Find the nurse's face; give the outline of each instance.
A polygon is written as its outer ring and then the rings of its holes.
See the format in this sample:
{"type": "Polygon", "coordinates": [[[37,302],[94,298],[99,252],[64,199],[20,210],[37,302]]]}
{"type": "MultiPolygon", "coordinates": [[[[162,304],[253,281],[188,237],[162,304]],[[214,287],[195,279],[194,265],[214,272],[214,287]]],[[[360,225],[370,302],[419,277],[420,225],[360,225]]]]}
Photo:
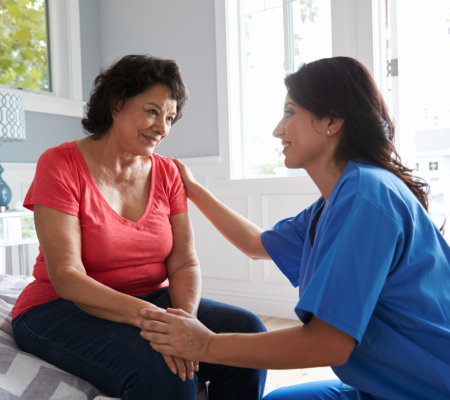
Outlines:
{"type": "Polygon", "coordinates": [[[287,95],[284,106],[284,116],[275,129],[273,135],[281,140],[283,148],[283,153],[285,157],[285,164],[287,168],[303,168],[307,170],[311,167],[325,157],[325,150],[327,147],[327,123],[326,119],[319,119],[310,112],[297,104],[287,95]]]}

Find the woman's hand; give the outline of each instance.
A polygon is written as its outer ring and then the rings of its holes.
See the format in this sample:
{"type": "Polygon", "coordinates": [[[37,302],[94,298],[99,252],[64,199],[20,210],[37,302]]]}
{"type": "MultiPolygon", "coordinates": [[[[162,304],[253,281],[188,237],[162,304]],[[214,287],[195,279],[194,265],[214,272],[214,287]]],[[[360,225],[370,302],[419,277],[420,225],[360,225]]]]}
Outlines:
{"type": "Polygon", "coordinates": [[[177,167],[180,173],[186,192],[187,196],[190,198],[193,194],[193,193],[195,186],[199,184],[188,167],[177,159],[173,159],[173,160],[177,167]]]}
{"type": "Polygon", "coordinates": [[[198,372],[199,368],[199,363],[187,360],[177,357],[165,354],[161,354],[167,365],[173,374],[177,374],[182,381],[185,381],[187,378],[192,380],[194,377],[194,372],[198,372]]]}
{"type": "Polygon", "coordinates": [[[205,361],[207,354],[208,346],[215,334],[207,328],[199,321],[181,309],[174,309],[168,308],[166,312],[156,311],[145,309],[141,310],[141,318],[137,321],[137,325],[141,328],[141,336],[150,342],[153,349],[165,355],[170,355],[180,357],[186,360],[194,360],[205,361]]]}

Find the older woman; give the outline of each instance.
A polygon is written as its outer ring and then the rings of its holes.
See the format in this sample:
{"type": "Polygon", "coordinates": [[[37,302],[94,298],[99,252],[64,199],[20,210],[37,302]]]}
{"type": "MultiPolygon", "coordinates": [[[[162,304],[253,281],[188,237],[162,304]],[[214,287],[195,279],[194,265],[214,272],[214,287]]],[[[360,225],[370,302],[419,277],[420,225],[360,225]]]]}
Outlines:
{"type": "Polygon", "coordinates": [[[244,310],[200,298],[200,271],[187,209],[186,195],[177,169],[172,160],[158,155],[153,151],[169,133],[171,127],[180,117],[186,98],[186,90],[176,62],[142,55],[132,55],[124,57],[98,76],[88,105],[87,116],[82,122],[88,137],[47,150],[39,159],[35,177],[23,204],[34,212],[40,250],[34,269],[35,280],[23,291],[13,311],[13,327],[16,340],[21,348],[91,382],[106,394],[124,399],[195,399],[197,382],[209,381],[210,399],[260,399],[265,384],[265,370],[234,368],[211,364],[199,364],[193,360],[156,352],[140,335],[137,321],[141,309],[158,310],[171,306],[182,309],[216,332],[259,332],[266,329],[257,317],[244,310]]]}
{"type": "Polygon", "coordinates": [[[162,353],[237,366],[257,368],[296,368],[331,366],[339,379],[280,388],[268,394],[266,400],[340,399],[365,400],[444,400],[450,398],[450,248],[426,211],[428,204],[425,182],[417,178],[401,163],[394,146],[394,128],[381,95],[366,68],[353,58],[334,57],[305,64],[285,80],[288,91],[284,107],[284,116],[273,134],[281,140],[287,168],[304,168],[323,195],[317,201],[294,217],[283,220],[265,232],[227,208],[202,186],[180,165],[188,195],[225,236],[243,252],[254,258],[273,259],[292,284],[299,287],[299,300],[294,310],[303,324],[290,329],[258,334],[215,334],[183,311],[172,310],[168,312],[145,310],[141,316],[142,335],[151,341],[151,346],[162,353]]]}

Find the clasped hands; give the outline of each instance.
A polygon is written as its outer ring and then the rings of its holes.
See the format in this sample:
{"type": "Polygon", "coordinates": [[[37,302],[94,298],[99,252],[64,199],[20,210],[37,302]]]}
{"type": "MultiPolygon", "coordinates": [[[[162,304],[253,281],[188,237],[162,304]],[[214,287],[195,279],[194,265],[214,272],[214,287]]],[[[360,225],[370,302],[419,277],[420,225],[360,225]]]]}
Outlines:
{"type": "Polygon", "coordinates": [[[142,309],[136,324],[141,330],[141,336],[150,342],[151,347],[155,350],[161,353],[171,371],[179,376],[184,381],[186,378],[193,379],[194,371],[197,372],[199,368],[199,361],[205,361],[209,344],[215,334],[207,328],[197,319],[183,310],[179,309],[168,308],[167,310],[142,309]]]}

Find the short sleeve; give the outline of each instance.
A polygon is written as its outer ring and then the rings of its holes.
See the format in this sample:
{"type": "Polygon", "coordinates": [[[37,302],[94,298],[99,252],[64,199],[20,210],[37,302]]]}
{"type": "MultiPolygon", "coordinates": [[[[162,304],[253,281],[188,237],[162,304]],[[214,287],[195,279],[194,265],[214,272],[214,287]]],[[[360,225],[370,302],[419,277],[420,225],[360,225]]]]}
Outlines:
{"type": "Polygon", "coordinates": [[[38,161],[34,178],[24,200],[24,207],[34,211],[34,205],[40,205],[55,209],[73,215],[77,216],[79,211],[79,186],[73,174],[75,168],[71,162],[68,153],[69,149],[64,150],[59,147],[48,150],[42,154],[38,161]]]}
{"type": "Polygon", "coordinates": [[[303,322],[307,322],[312,314],[350,335],[359,342],[362,338],[381,294],[389,272],[403,246],[403,238],[401,226],[395,219],[379,206],[374,205],[368,200],[358,195],[351,195],[339,201],[324,216],[316,236],[312,261],[316,264],[315,273],[305,288],[295,310],[303,322]]]}
{"type": "Polygon", "coordinates": [[[179,171],[174,162],[170,160],[171,169],[170,169],[172,181],[172,186],[170,192],[170,215],[172,215],[188,211],[187,198],[185,190],[179,171]]]}
{"type": "Polygon", "coordinates": [[[262,233],[261,239],[264,247],[272,259],[281,271],[289,280],[293,286],[297,287],[299,284],[299,275],[300,267],[305,240],[311,216],[316,208],[320,200],[300,213],[295,217],[285,219],[280,221],[272,228],[262,233]]]}

